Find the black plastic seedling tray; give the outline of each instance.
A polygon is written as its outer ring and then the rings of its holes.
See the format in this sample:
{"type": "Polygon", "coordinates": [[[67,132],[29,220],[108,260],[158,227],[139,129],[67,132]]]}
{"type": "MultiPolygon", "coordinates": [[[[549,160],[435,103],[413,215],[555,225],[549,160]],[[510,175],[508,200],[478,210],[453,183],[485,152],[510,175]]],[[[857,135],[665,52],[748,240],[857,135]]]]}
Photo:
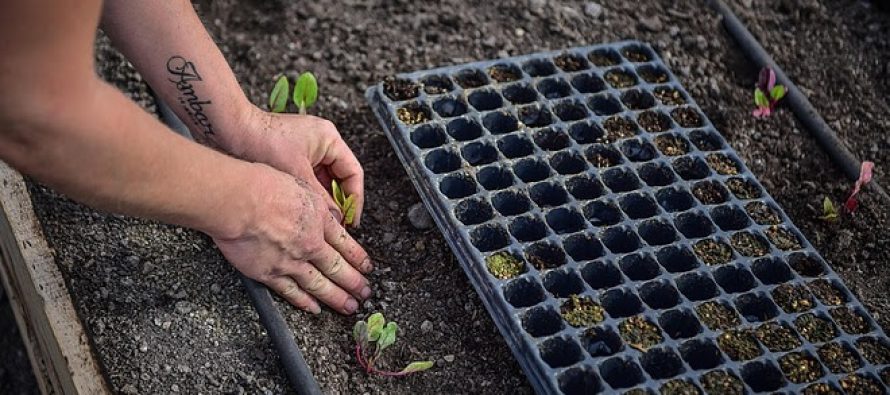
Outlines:
{"type": "Polygon", "coordinates": [[[739,393],[776,391],[825,393],[841,389],[850,393],[882,393],[890,376],[890,346],[884,333],[754,177],[651,48],[639,42],[628,41],[420,71],[393,77],[367,90],[368,99],[419,193],[537,392],[574,394],[633,390],[643,393],[739,393]]]}

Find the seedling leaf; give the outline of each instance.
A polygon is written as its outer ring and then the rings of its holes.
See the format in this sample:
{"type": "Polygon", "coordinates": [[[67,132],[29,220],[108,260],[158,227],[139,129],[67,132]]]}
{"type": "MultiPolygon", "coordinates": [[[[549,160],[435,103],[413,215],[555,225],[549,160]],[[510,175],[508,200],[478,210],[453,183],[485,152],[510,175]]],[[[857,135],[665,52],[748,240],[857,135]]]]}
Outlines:
{"type": "Polygon", "coordinates": [[[412,362],[404,368],[401,372],[406,374],[411,373],[423,371],[428,369],[432,367],[434,362],[430,361],[418,361],[416,362],[412,362]]]}
{"type": "Polygon", "coordinates": [[[844,205],[847,212],[853,213],[858,206],[858,201],[856,197],[863,187],[871,181],[873,173],[874,163],[870,161],[864,161],[861,166],[859,179],[855,182],[854,188],[844,205]]]}
{"type": "Polygon", "coordinates": [[[356,210],[355,203],[356,198],[354,194],[350,194],[346,199],[344,203],[342,208],[344,223],[346,225],[353,225],[356,210]]]}
{"type": "Polygon", "coordinates": [[[286,76],[281,76],[276,82],[269,96],[269,107],[271,112],[276,113],[281,113],[285,111],[289,94],[289,82],[286,76]]]}
{"type": "Polygon", "coordinates": [[[343,191],[339,184],[336,180],[332,180],[332,193],[334,201],[341,210],[342,211],[345,204],[346,199],[343,191]]]}
{"type": "Polygon", "coordinates": [[[758,88],[756,89],[755,90],[754,97],[755,105],[759,107],[768,107],[769,105],[769,101],[764,92],[764,91],[759,88],[758,88]]]}
{"type": "Polygon", "coordinates": [[[381,352],[388,347],[395,343],[396,339],[396,334],[398,327],[395,322],[388,322],[381,332],[379,338],[377,342],[377,353],[381,352]]]}
{"type": "Polygon", "coordinates": [[[353,333],[355,341],[359,343],[365,343],[367,339],[368,333],[368,327],[366,321],[357,321],[354,327],[353,333]]]}
{"type": "Polygon", "coordinates": [[[823,214],[820,218],[823,220],[830,222],[835,222],[839,217],[838,212],[831,199],[826,196],[823,201],[823,214]]]}
{"type": "Polygon", "coordinates": [[[378,340],[384,327],[385,319],[382,313],[374,313],[369,317],[367,321],[368,335],[368,339],[373,342],[378,340]]]}
{"type": "Polygon", "coordinates": [[[770,98],[773,103],[777,102],[778,101],[785,96],[786,92],[786,89],[784,85],[776,85],[770,92],[770,98]]]}
{"type": "Polygon", "coordinates": [[[295,84],[293,95],[293,100],[297,105],[300,110],[300,113],[305,113],[305,110],[313,105],[317,101],[318,90],[317,81],[313,74],[309,72],[303,72],[298,78],[295,84]]]}

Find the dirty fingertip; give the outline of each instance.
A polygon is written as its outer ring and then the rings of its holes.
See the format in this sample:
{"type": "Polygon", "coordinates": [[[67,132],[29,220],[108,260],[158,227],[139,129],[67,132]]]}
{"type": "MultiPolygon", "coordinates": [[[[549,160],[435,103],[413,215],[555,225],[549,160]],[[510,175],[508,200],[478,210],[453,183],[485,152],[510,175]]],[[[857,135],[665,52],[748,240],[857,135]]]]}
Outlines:
{"type": "Polygon", "coordinates": [[[347,314],[351,314],[355,313],[358,308],[358,303],[355,299],[351,298],[349,298],[344,305],[344,310],[347,314]]]}

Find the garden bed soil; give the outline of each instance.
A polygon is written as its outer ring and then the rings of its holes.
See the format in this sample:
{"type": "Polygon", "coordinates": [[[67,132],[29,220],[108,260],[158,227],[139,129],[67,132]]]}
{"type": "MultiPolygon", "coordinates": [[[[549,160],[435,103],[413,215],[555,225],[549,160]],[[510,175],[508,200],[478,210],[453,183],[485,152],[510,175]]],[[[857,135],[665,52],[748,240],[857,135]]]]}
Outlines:
{"type": "MultiPolygon", "coordinates": [[[[432,371],[404,379],[368,378],[353,360],[350,330],[357,317],[342,317],[328,311],[314,317],[280,304],[321,387],[328,393],[529,393],[529,385],[437,230],[414,230],[405,215],[419,199],[365,101],[363,90],[391,73],[636,37],[653,45],[762,183],[885,328],[890,321],[890,264],[888,204],[866,192],[856,216],[831,225],[818,220],[825,195],[841,202],[851,185],[783,106],[769,119],[752,118],[752,87],[757,74],[719,24],[719,19],[699,4],[668,1],[602,2],[602,15],[594,16],[584,2],[524,1],[428,4],[406,1],[360,3],[349,1],[295,3],[254,1],[220,1],[198,9],[253,102],[264,103],[277,73],[312,70],[320,80],[321,98],[312,112],[333,120],[366,169],[367,201],[363,226],[355,234],[377,260],[377,270],[370,276],[376,294],[359,315],[379,310],[403,327],[398,343],[386,362],[392,368],[413,359],[430,358],[437,362],[432,371]]],[[[35,208],[113,389],[122,392],[286,392],[287,384],[268,341],[233,271],[206,237],[189,230],[94,212],[32,183],[35,208]]],[[[888,125],[886,68],[890,57],[889,16],[859,1],[755,0],[733,6],[856,153],[877,163],[876,179],[887,186],[888,125]]],[[[100,38],[98,66],[100,73],[151,111],[155,108],[140,77],[100,38]]],[[[696,123],[696,114],[671,114],[678,121],[696,123]]],[[[844,386],[866,386],[853,375],[844,386]]],[[[662,391],[682,390],[683,383],[673,383],[662,391]]],[[[811,335],[834,337],[831,329],[811,335]]]]}

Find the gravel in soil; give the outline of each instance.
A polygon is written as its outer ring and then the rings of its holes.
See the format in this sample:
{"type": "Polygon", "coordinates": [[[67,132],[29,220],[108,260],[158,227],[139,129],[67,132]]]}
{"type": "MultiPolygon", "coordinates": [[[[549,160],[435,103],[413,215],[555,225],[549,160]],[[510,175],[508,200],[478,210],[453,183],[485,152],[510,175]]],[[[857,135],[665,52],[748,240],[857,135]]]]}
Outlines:
{"type": "Polygon", "coordinates": [[[711,301],[703,303],[696,307],[696,311],[701,321],[712,330],[724,330],[739,326],[741,323],[740,319],[733,309],[715,301],[711,301]]]}
{"type": "Polygon", "coordinates": [[[806,339],[813,343],[819,343],[829,341],[833,339],[837,336],[837,331],[833,324],[828,320],[810,313],[806,313],[796,318],[794,322],[798,332],[806,339]]]}
{"type": "Polygon", "coordinates": [[[605,317],[605,310],[598,304],[594,302],[589,298],[583,296],[571,295],[570,299],[564,302],[560,308],[560,313],[564,320],[570,325],[576,327],[588,327],[603,321],[605,317]]]}
{"type": "Polygon", "coordinates": [[[627,319],[619,324],[619,333],[623,340],[631,347],[640,351],[644,352],[653,346],[661,342],[663,338],[659,329],[656,325],[650,322],[643,315],[638,315],[627,319]]]}
{"type": "Polygon", "coordinates": [[[861,354],[865,359],[873,364],[886,364],[890,363],[890,347],[875,338],[869,337],[863,337],[856,341],[856,346],[861,354]]]}
{"type": "Polygon", "coordinates": [[[680,379],[673,379],[664,383],[659,389],[660,395],[698,395],[702,393],[693,383],[680,379]]]}
{"type": "Polygon", "coordinates": [[[779,359],[779,365],[788,380],[794,383],[807,383],[812,382],[823,376],[823,372],[820,363],[813,357],[802,352],[794,352],[783,355],[779,359]]]}
{"type": "Polygon", "coordinates": [[[728,263],[732,258],[732,251],[729,245],[721,241],[709,239],[705,239],[695,243],[693,249],[701,261],[708,265],[716,265],[728,263]]]}
{"type": "Polygon", "coordinates": [[[717,338],[717,343],[721,350],[731,359],[735,361],[745,361],[758,357],[762,352],[755,337],[750,330],[745,329],[743,330],[731,330],[721,333],[717,338]]]}
{"type": "Polygon", "coordinates": [[[845,294],[830,281],[825,279],[818,279],[808,283],[808,285],[810,290],[823,304],[831,306],[836,306],[844,304],[847,300],[845,294]]]}
{"type": "Polygon", "coordinates": [[[803,389],[802,394],[807,395],[841,395],[842,393],[830,384],[824,383],[815,383],[808,386],[803,389]]]}
{"type": "Polygon", "coordinates": [[[740,379],[733,374],[718,370],[709,372],[702,375],[699,380],[704,391],[710,395],[740,395],[745,393],[744,385],[740,379]]]}
{"type": "Polygon", "coordinates": [[[755,335],[760,342],[772,352],[789,351],[800,346],[802,343],[793,330],[785,325],[774,322],[769,322],[760,326],[755,329],[755,335]]]}
{"type": "Polygon", "coordinates": [[[804,312],[811,309],[816,305],[811,294],[803,285],[787,284],[781,284],[771,291],[774,300],[785,312],[790,313],[804,312]]]}
{"type": "Polygon", "coordinates": [[[823,364],[831,371],[835,373],[851,373],[858,369],[861,365],[859,358],[849,347],[841,343],[834,342],[828,343],[818,348],[817,352],[823,364]]]}

